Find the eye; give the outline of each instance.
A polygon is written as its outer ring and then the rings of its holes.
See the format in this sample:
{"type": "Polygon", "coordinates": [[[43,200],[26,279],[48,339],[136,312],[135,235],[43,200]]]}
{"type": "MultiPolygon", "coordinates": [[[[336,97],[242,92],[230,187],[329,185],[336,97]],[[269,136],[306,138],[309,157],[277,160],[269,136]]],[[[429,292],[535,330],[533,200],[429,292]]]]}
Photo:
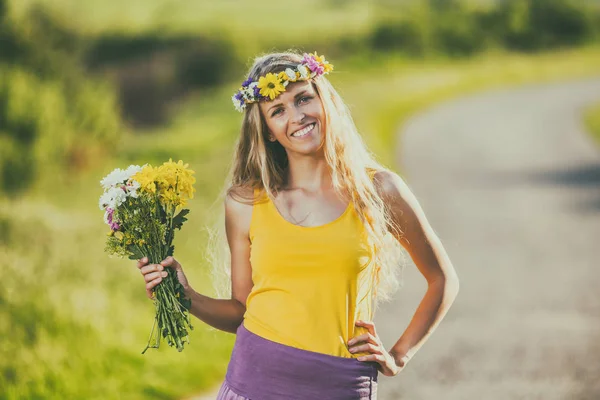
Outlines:
{"type": "Polygon", "coordinates": [[[276,116],[277,115],[281,112],[282,112],[282,109],[280,108],[276,109],[272,114],[272,116],[276,116]]]}
{"type": "Polygon", "coordinates": [[[310,96],[304,96],[299,99],[299,102],[307,102],[311,99],[313,98],[310,96]]]}

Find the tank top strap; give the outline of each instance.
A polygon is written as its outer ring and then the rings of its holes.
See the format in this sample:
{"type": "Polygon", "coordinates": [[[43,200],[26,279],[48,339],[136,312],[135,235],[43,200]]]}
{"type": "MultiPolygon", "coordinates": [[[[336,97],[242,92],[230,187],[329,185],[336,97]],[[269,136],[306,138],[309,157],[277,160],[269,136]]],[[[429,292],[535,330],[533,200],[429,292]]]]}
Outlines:
{"type": "Polygon", "coordinates": [[[249,237],[251,242],[253,241],[256,230],[257,227],[262,225],[269,222],[267,221],[263,221],[265,217],[265,207],[267,203],[265,200],[267,198],[264,193],[260,198],[259,195],[262,190],[258,188],[254,188],[253,195],[254,193],[251,220],[249,230],[249,237]]]}

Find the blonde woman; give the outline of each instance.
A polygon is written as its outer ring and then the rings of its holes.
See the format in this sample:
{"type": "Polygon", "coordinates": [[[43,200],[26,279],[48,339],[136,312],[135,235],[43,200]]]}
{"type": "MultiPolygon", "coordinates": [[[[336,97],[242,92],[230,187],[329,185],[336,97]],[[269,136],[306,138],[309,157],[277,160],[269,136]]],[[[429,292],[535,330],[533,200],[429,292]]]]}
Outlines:
{"type": "Polygon", "coordinates": [[[138,262],[149,297],[168,267],[174,268],[191,301],[191,314],[214,328],[237,334],[226,376],[218,396],[219,400],[324,399],[376,399],[378,374],[394,377],[403,369],[442,319],[458,293],[458,278],[440,241],[429,224],[415,197],[401,178],[375,161],[363,142],[342,99],[325,76],[334,68],[321,55],[291,52],[269,54],[256,58],[247,79],[232,99],[237,110],[243,112],[241,133],[223,196],[227,258],[213,257],[214,268],[231,283],[231,299],[210,298],[194,291],[187,280],[180,264],[170,256],[160,264],[146,265],[146,258],[138,262]],[[395,344],[388,349],[383,344],[372,321],[376,305],[389,298],[399,285],[398,272],[401,268],[402,247],[407,251],[429,284],[429,288],[408,327],[395,344]]]}

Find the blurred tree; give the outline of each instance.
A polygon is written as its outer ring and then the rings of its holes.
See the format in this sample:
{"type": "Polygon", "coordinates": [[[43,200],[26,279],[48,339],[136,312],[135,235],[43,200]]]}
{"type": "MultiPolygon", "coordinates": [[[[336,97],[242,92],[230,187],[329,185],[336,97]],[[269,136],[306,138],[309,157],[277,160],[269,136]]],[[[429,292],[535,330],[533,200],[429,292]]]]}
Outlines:
{"type": "Polygon", "coordinates": [[[571,46],[581,44],[591,38],[593,31],[593,10],[581,2],[572,0],[507,0],[500,3],[497,10],[497,16],[502,21],[504,28],[503,41],[507,48],[512,49],[530,51],[565,46],[571,46]]]}
{"type": "Polygon", "coordinates": [[[5,0],[0,0],[2,15],[0,22],[0,84],[0,191],[13,195],[23,192],[38,178],[42,170],[54,179],[74,173],[97,162],[102,154],[114,148],[121,126],[113,87],[86,75],[80,61],[83,40],[43,8],[34,7],[24,19],[16,21],[7,10],[5,0]]]}
{"type": "Polygon", "coordinates": [[[436,48],[443,53],[451,56],[458,57],[469,56],[483,49],[485,42],[485,37],[479,24],[476,13],[469,11],[463,2],[458,0],[429,0],[435,14],[433,18],[435,22],[433,30],[434,34],[436,48]]]}

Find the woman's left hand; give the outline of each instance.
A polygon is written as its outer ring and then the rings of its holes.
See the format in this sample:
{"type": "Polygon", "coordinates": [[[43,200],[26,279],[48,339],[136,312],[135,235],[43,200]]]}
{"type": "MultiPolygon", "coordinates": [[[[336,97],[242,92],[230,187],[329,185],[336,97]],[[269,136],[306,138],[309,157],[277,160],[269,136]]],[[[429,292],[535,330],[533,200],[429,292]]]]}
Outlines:
{"type": "Polygon", "coordinates": [[[361,321],[356,322],[356,326],[362,326],[368,329],[368,333],[357,336],[348,341],[349,351],[352,353],[363,352],[367,352],[372,354],[358,357],[357,360],[362,361],[369,361],[378,363],[377,369],[386,376],[395,376],[401,371],[406,364],[407,356],[397,361],[392,354],[386,351],[377,333],[373,322],[361,321]]]}

